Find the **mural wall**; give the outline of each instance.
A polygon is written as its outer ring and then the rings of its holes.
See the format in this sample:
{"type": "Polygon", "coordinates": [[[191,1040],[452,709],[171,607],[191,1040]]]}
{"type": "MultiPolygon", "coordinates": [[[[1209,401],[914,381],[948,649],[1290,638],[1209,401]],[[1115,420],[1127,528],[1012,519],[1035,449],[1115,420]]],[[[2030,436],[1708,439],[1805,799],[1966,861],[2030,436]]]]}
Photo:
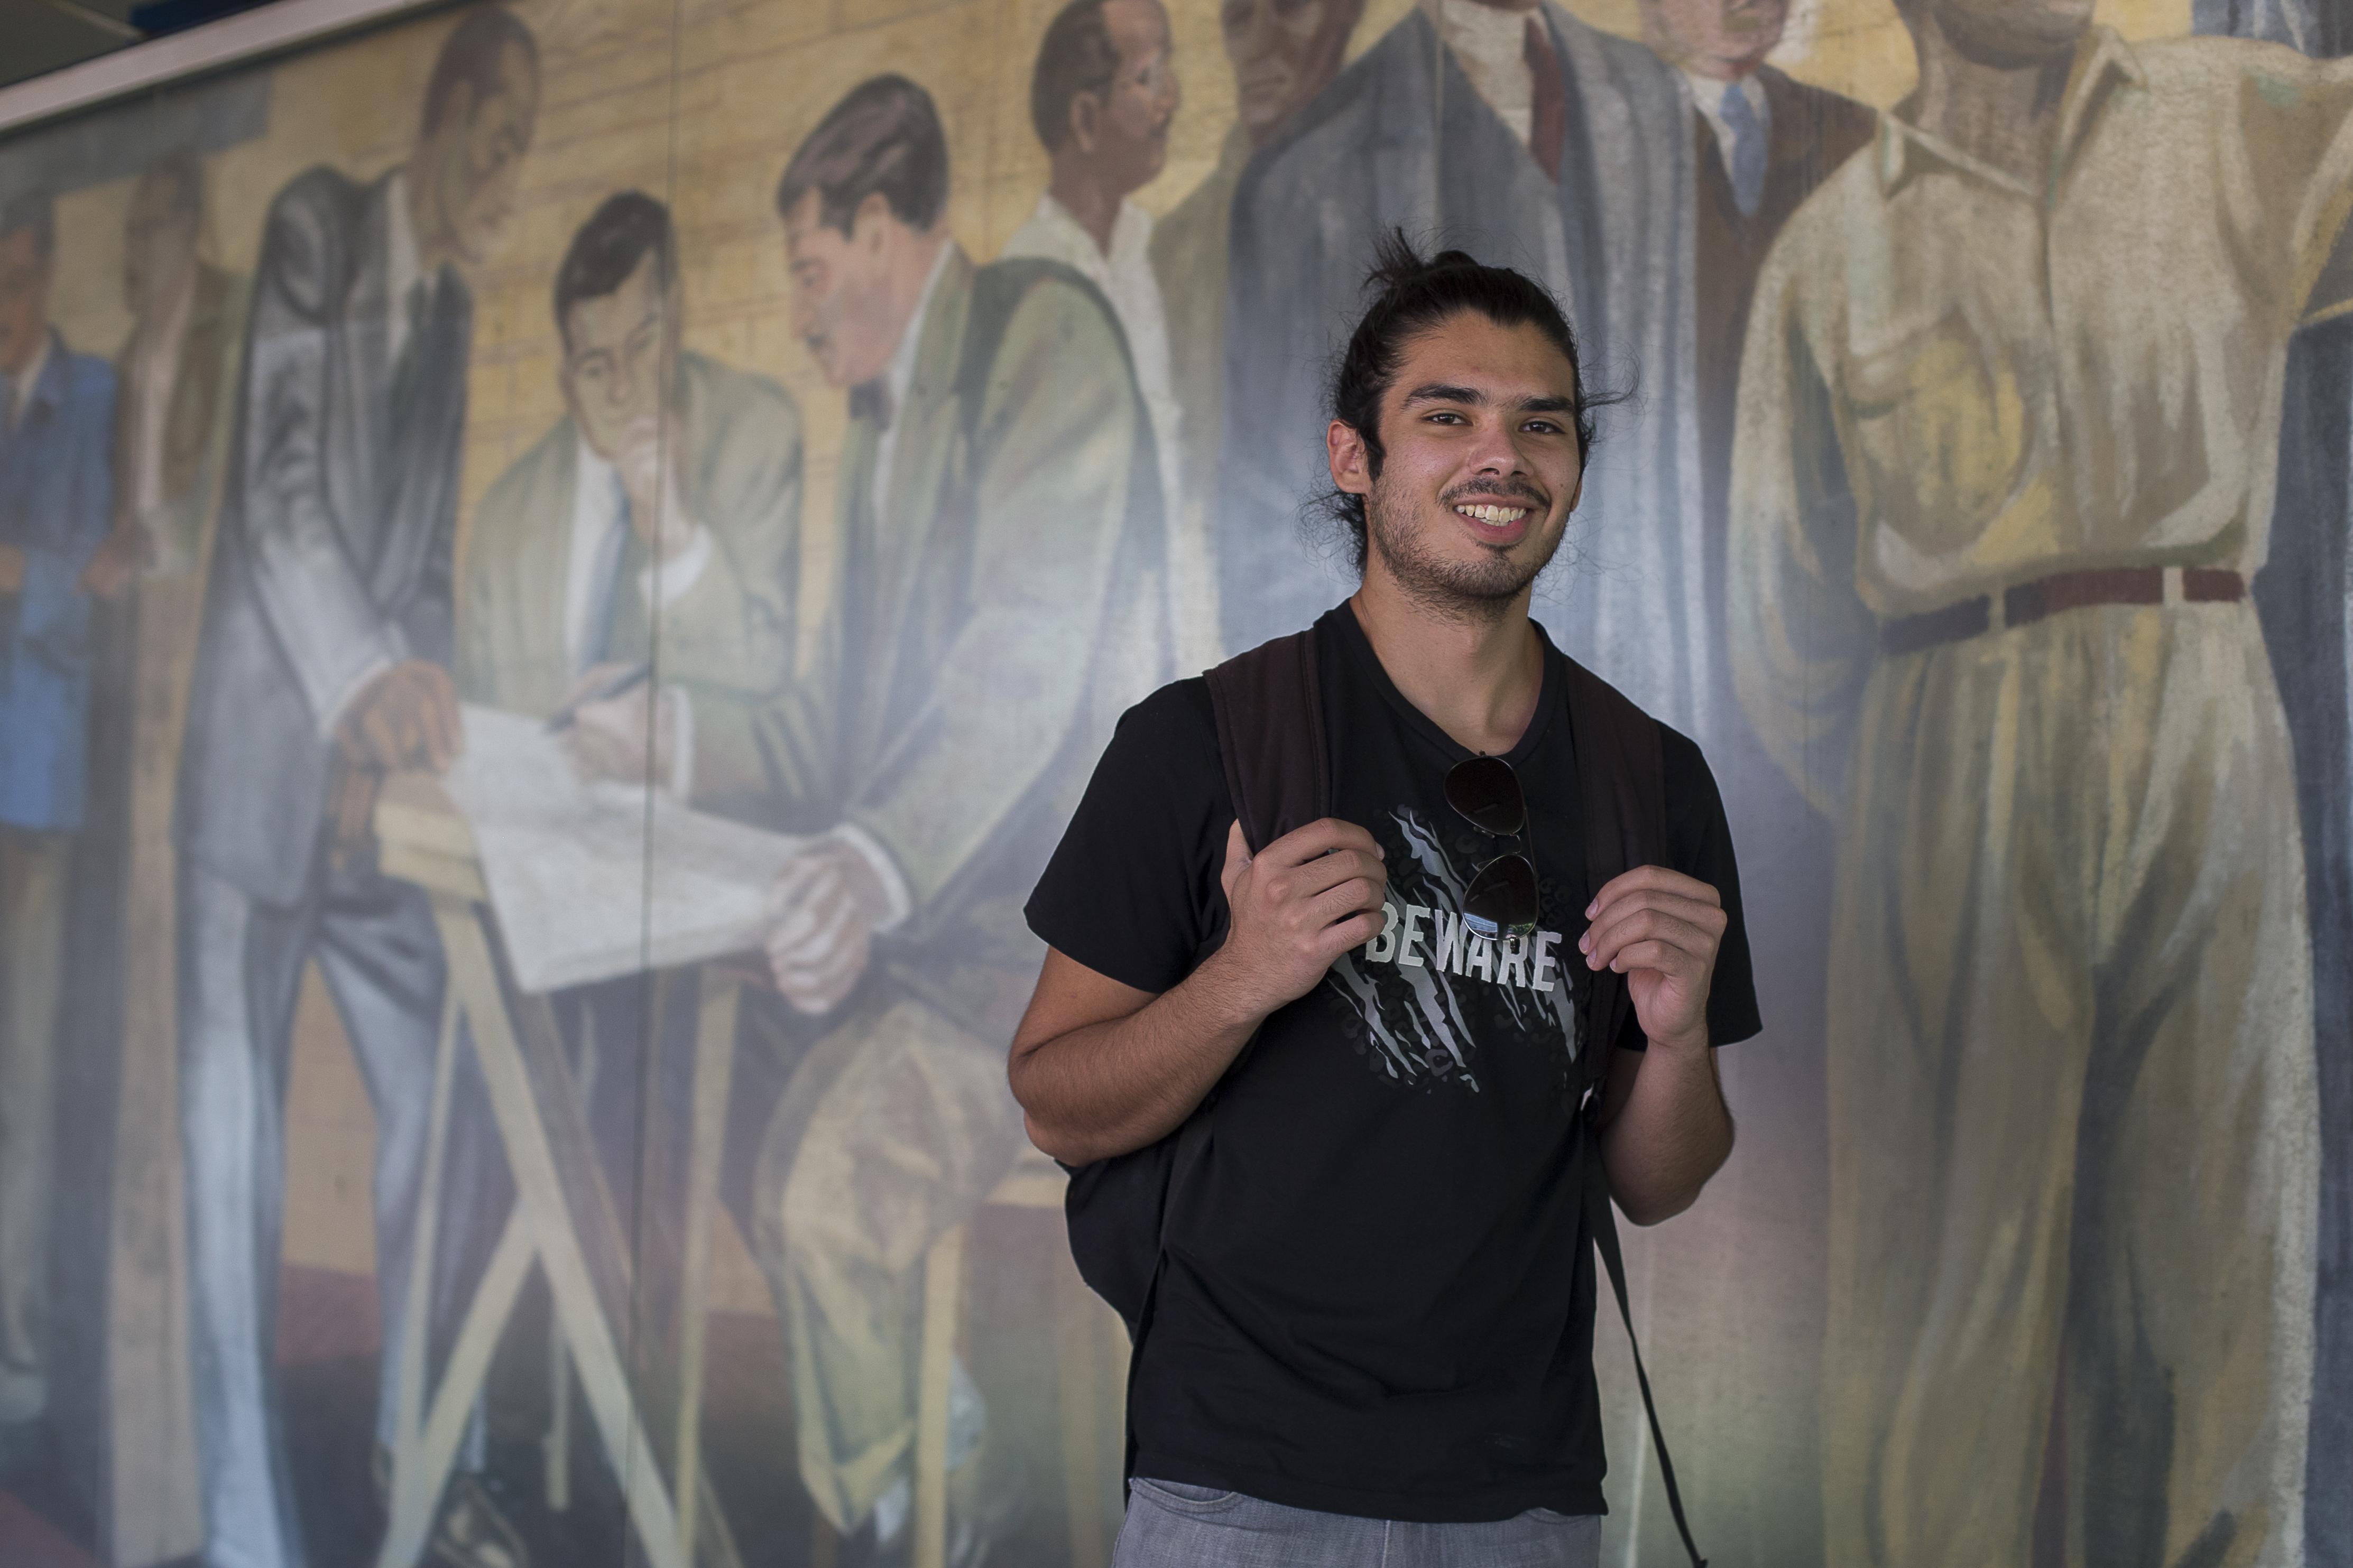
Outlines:
{"type": "MultiPolygon", "coordinates": [[[[1723,1057],[1739,1148],[1694,1211],[1629,1243],[1637,1310],[1700,1542],[1727,1564],[2353,1562],[2352,639],[2353,302],[2353,26],[2313,0],[519,0],[438,11],[303,54],[142,94],[0,141],[0,1560],[134,1564],[1103,1564],[1119,1520],[1124,1332],[1069,1266],[1056,1169],[1026,1148],[1002,1058],[1039,956],[1018,908],[1117,713],[1160,681],[1306,622],[1348,587],[1316,522],[1324,376],[1377,235],[1392,225],[1533,273],[1569,305],[1610,408],[1577,519],[1536,605],[1556,641],[1704,744],[1734,816],[1767,1033],[1723,1057]]],[[[1616,1330],[1602,1326],[1612,1563],[1679,1560],[1616,1330]]]]}

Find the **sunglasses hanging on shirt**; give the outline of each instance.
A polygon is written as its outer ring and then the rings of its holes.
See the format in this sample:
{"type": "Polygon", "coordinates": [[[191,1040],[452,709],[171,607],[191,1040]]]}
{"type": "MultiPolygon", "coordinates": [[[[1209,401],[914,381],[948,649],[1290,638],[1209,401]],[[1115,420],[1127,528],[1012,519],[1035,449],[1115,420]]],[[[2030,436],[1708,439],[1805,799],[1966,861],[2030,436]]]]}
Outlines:
{"type": "MultiPolygon", "coordinates": [[[[1462,897],[1462,918],[1474,933],[1492,941],[1502,935],[1526,936],[1535,931],[1539,909],[1535,868],[1530,857],[1516,847],[1484,864],[1472,878],[1462,897]]],[[[1449,771],[1443,789],[1449,805],[1463,818],[1491,837],[1518,840],[1527,832],[1527,810],[1524,793],[1513,766],[1499,756],[1481,755],[1467,758],[1449,771]]]]}

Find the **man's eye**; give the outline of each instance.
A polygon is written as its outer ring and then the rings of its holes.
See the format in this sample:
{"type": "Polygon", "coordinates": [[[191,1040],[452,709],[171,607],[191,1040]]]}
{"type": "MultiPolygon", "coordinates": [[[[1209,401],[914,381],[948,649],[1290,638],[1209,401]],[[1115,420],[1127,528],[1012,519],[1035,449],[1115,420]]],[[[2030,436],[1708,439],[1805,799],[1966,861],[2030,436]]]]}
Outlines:
{"type": "Polygon", "coordinates": [[[1443,421],[1457,424],[1467,423],[1461,415],[1453,411],[1440,410],[1432,413],[1429,417],[1434,422],[1443,421]]]}
{"type": "Polygon", "coordinates": [[[1561,434],[1561,427],[1549,420],[1529,420],[1523,427],[1528,430],[1543,434],[1561,434]]]}

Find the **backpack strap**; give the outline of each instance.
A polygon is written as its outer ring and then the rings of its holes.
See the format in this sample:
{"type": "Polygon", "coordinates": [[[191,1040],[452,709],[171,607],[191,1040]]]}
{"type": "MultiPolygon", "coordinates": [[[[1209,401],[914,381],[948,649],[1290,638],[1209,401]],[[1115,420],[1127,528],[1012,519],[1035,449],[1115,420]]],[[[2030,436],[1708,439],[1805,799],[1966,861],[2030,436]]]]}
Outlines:
{"type": "Polygon", "coordinates": [[[1330,814],[1332,804],[1331,770],[1313,629],[1273,639],[1206,672],[1226,781],[1248,846],[1253,855],[1284,835],[1330,814]]]}
{"type": "MultiPolygon", "coordinates": [[[[1331,772],[1313,628],[1267,642],[1206,672],[1222,764],[1237,817],[1252,854],[1298,827],[1331,814],[1331,772]]],[[[1211,1142],[1209,1113],[1220,1091],[1215,1086],[1176,1131],[1158,1224],[1163,1235],[1168,1214],[1190,1184],[1211,1142]]],[[[1125,1477],[1133,1480],[1137,1449],[1132,1414],[1140,1348],[1155,1315],[1158,1289],[1167,1263],[1165,1248],[1156,1258],[1133,1329],[1126,1408],[1125,1477]]],[[[1196,966],[1221,945],[1230,928],[1230,914],[1221,900],[1196,960],[1196,966]]],[[[1246,1059],[1256,1042],[1253,1035],[1227,1069],[1229,1076],[1246,1059]]]]}
{"type": "MultiPolygon", "coordinates": [[[[1660,725],[1614,689],[1570,659],[1567,698],[1585,834],[1587,872],[1596,889],[1627,869],[1664,861],[1666,849],[1662,746],[1660,725]]],[[[1633,1006],[1625,975],[1602,970],[1595,973],[1587,991],[1582,1020],[1584,1068],[1577,1112],[1582,1119],[1586,1222],[1602,1258],[1626,1331],[1663,1486],[1680,1539],[1694,1568],[1706,1568],[1693,1538],[1631,1321],[1630,1298],[1598,1121],[1616,1045],[1633,1006]]]]}

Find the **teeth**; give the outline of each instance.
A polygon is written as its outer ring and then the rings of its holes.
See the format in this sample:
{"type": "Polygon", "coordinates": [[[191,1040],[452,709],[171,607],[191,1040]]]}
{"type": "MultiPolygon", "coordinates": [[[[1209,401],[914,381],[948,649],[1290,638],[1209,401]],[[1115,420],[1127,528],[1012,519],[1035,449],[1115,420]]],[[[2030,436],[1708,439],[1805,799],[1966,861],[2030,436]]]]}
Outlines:
{"type": "Polygon", "coordinates": [[[1453,509],[1462,515],[1491,525],[1501,525],[1515,521],[1526,515],[1527,509],[1479,504],[1463,504],[1453,509]]]}

